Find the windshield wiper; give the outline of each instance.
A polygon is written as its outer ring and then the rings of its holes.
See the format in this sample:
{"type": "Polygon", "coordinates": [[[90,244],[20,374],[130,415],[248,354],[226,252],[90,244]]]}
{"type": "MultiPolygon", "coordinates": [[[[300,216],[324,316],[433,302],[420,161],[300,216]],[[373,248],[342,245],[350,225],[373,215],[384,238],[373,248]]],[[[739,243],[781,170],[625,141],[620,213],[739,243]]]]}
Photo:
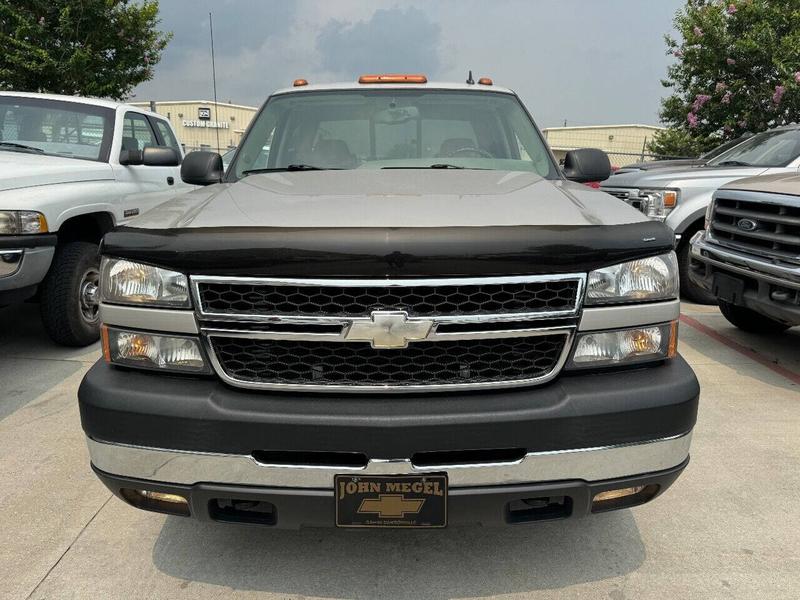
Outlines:
{"type": "Polygon", "coordinates": [[[30,151],[43,154],[44,150],[40,148],[29,146],[22,144],[10,142],[0,142],[0,148],[7,148],[19,150],[30,151]]]}
{"type": "Polygon", "coordinates": [[[339,168],[326,168],[305,164],[291,164],[284,167],[268,168],[261,168],[245,170],[241,173],[245,175],[262,173],[294,171],[307,171],[330,170],[343,170],[339,168]]]}
{"type": "Polygon", "coordinates": [[[380,168],[382,169],[465,169],[466,167],[445,163],[436,163],[431,165],[409,166],[386,166],[380,168]]]}
{"type": "Polygon", "coordinates": [[[745,166],[743,167],[753,166],[752,164],[736,160],[728,160],[716,164],[715,166],[745,166]]]}

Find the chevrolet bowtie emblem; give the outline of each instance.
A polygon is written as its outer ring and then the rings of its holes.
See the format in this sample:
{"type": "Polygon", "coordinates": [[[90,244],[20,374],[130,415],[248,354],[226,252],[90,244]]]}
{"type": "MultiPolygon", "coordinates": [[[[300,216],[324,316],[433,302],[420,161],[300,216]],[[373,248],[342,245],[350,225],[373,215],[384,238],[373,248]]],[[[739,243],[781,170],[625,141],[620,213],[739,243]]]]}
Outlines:
{"type": "Polygon", "coordinates": [[[409,320],[407,312],[402,311],[373,311],[369,320],[355,321],[351,324],[345,335],[345,339],[353,341],[369,341],[374,349],[398,349],[407,347],[409,341],[423,340],[427,338],[433,326],[433,321],[421,319],[409,320]]]}
{"type": "Polygon", "coordinates": [[[403,518],[407,514],[418,514],[423,506],[425,499],[407,499],[401,494],[380,494],[378,498],[365,498],[358,509],[358,513],[377,513],[379,518],[403,518]]]}

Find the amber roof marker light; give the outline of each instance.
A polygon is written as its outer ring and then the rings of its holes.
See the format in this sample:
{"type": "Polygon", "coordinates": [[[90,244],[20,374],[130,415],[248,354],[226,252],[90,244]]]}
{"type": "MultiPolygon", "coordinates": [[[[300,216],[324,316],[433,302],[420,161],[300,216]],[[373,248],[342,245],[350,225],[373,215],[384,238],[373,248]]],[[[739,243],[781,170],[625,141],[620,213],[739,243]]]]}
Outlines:
{"type": "Polygon", "coordinates": [[[491,86],[493,83],[492,79],[487,77],[482,77],[478,79],[478,84],[481,85],[491,86]]]}
{"type": "Polygon", "coordinates": [[[361,75],[358,80],[358,83],[363,84],[399,83],[418,84],[422,84],[427,83],[427,76],[420,74],[370,74],[368,75],[361,75]]]}
{"type": "Polygon", "coordinates": [[[308,81],[306,79],[298,78],[300,79],[295,79],[293,82],[293,87],[299,87],[306,86],[308,85],[308,81]]]}

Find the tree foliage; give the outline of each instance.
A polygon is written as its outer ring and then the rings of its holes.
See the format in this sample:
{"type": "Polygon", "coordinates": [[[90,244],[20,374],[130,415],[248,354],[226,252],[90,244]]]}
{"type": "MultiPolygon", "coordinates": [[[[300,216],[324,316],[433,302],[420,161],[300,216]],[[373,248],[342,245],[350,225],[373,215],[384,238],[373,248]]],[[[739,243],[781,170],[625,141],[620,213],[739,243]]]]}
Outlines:
{"type": "Polygon", "coordinates": [[[158,0],[135,2],[128,0],[0,0],[0,89],[104,97],[119,99],[127,97],[135,86],[152,78],[154,65],[160,61],[162,53],[172,34],[159,31],[158,0]]]}
{"type": "Polygon", "coordinates": [[[662,101],[661,119],[670,129],[656,136],[650,146],[651,152],[675,155],[691,155],[748,132],[757,132],[796,121],[800,112],[800,0],[687,0],[686,5],[676,15],[674,24],[679,36],[665,36],[668,52],[678,59],[668,69],[663,85],[674,92],[662,101]]]}

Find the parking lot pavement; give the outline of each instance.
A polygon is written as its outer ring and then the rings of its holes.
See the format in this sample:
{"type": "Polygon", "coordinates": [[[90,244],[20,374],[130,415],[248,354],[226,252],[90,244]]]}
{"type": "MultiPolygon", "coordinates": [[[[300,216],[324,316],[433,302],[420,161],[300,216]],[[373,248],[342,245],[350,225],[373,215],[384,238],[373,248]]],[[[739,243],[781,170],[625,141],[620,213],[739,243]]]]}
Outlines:
{"type": "Polygon", "coordinates": [[[729,326],[714,307],[685,305],[680,349],[698,373],[703,391],[691,462],[683,477],[657,502],[638,508],[579,520],[497,529],[470,527],[431,532],[304,530],[297,532],[201,523],[136,511],[111,496],[91,473],[77,412],[76,391],[82,375],[99,354],[98,347],[71,351],[50,344],[38,323],[36,306],[0,309],[0,517],[0,598],[314,598],[608,598],[612,600],[651,598],[800,598],[800,387],[800,327],[778,337],[742,333],[729,326]]]}

